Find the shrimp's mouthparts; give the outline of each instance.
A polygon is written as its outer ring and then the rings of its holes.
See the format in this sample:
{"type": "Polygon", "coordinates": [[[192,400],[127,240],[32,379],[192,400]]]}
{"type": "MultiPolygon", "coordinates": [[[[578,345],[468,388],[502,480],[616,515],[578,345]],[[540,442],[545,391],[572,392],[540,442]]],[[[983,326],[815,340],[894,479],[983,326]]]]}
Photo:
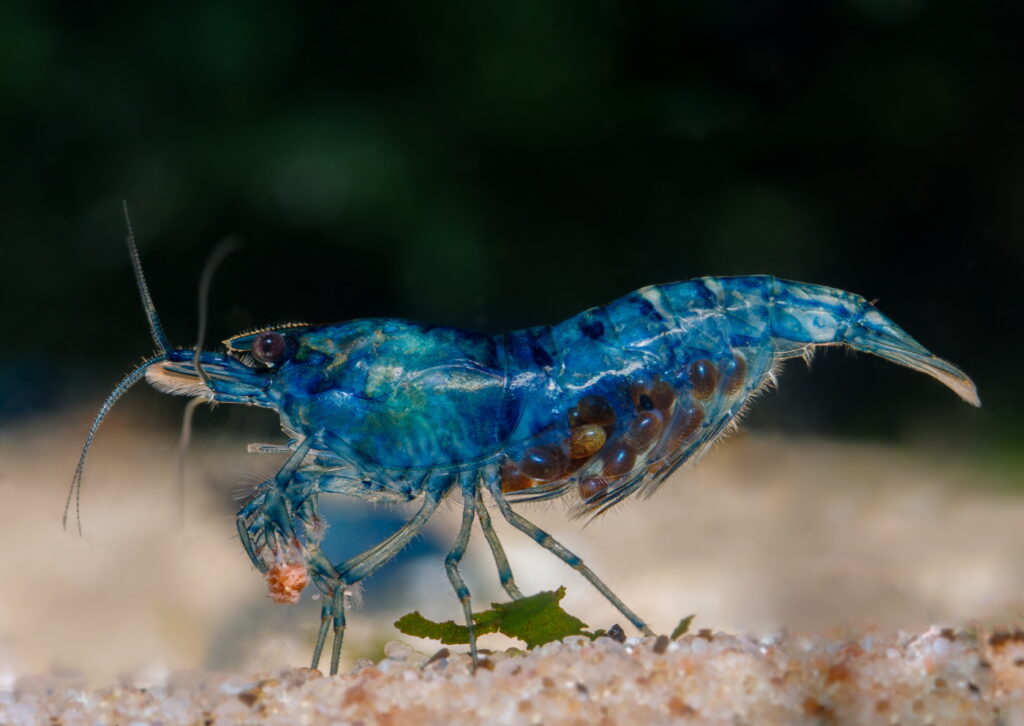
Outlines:
{"type": "Polygon", "coordinates": [[[176,370],[173,364],[169,365],[165,362],[159,362],[148,367],[145,373],[145,378],[147,382],[159,391],[173,395],[180,395],[194,397],[202,397],[210,399],[214,398],[214,392],[200,380],[197,374],[191,374],[176,370]]]}
{"type": "Polygon", "coordinates": [[[269,381],[267,374],[253,369],[233,358],[221,353],[204,352],[200,354],[200,364],[207,378],[204,382],[195,363],[193,350],[175,349],[166,357],[152,362],[145,368],[145,379],[157,390],[174,395],[183,395],[227,402],[239,402],[260,403],[269,381]],[[250,399],[246,401],[238,401],[244,398],[250,399]]]}

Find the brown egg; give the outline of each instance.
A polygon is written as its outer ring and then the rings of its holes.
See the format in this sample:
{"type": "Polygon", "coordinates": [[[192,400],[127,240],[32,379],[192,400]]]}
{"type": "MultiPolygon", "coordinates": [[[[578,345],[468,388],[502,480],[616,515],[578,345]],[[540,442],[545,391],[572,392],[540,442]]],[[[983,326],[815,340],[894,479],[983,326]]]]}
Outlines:
{"type": "Polygon", "coordinates": [[[632,384],[629,389],[630,398],[635,409],[639,411],[659,410],[665,416],[670,411],[675,400],[675,392],[671,384],[657,377],[655,380],[632,384]]]}
{"type": "Polygon", "coordinates": [[[506,461],[502,470],[501,487],[501,491],[507,493],[525,490],[533,486],[536,482],[525,475],[510,461],[506,461]]]}
{"type": "Polygon", "coordinates": [[[719,375],[718,371],[714,364],[709,359],[700,359],[692,363],[689,368],[689,373],[692,395],[699,400],[705,400],[713,395],[718,385],[719,375]]]}
{"type": "Polygon", "coordinates": [[[571,429],[569,443],[569,454],[572,459],[586,459],[597,453],[605,444],[607,437],[605,430],[602,426],[595,424],[585,424],[571,429]]]}
{"type": "Polygon", "coordinates": [[[608,482],[600,477],[595,477],[591,476],[584,479],[578,484],[578,492],[580,497],[585,501],[593,498],[604,492],[608,486],[608,482]]]}
{"type": "Polygon", "coordinates": [[[630,423],[626,436],[627,443],[637,451],[643,451],[656,441],[664,429],[664,419],[661,413],[656,410],[641,411],[630,423]]]}
{"type": "Polygon", "coordinates": [[[568,463],[568,458],[566,454],[560,447],[553,445],[548,445],[528,448],[524,453],[518,467],[529,477],[542,482],[549,482],[558,478],[566,470],[568,463]]]}
{"type": "Polygon", "coordinates": [[[675,401],[676,395],[674,388],[666,380],[658,379],[652,385],[649,395],[655,409],[662,413],[665,417],[670,412],[675,401]]]}
{"type": "Polygon", "coordinates": [[[636,458],[636,453],[626,442],[617,442],[610,447],[605,453],[603,457],[603,473],[605,476],[613,479],[624,475],[632,470],[635,464],[636,458]]]}
{"type": "Polygon", "coordinates": [[[614,424],[616,417],[615,412],[612,406],[605,398],[595,395],[588,395],[581,399],[577,405],[577,410],[583,422],[597,424],[604,426],[614,424]]]}
{"type": "Polygon", "coordinates": [[[725,395],[733,395],[743,386],[747,370],[746,360],[740,352],[735,352],[734,358],[731,372],[727,376],[724,386],[725,395]]]}
{"type": "Polygon", "coordinates": [[[694,403],[691,408],[680,412],[673,424],[669,439],[671,448],[675,449],[678,448],[688,441],[691,437],[700,427],[704,420],[705,415],[703,407],[700,404],[694,403]]]}
{"type": "Polygon", "coordinates": [[[637,410],[649,410],[653,408],[653,404],[650,399],[650,382],[647,381],[641,382],[636,381],[629,384],[628,389],[629,396],[633,406],[637,410]]]}

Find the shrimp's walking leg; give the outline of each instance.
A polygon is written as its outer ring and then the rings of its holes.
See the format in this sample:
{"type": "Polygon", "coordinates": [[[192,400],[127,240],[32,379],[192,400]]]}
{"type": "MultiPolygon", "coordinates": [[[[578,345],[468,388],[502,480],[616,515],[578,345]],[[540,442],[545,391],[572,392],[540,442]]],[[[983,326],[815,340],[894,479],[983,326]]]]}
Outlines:
{"type": "Polygon", "coordinates": [[[345,624],[344,597],[345,589],[339,586],[334,589],[332,599],[333,621],[333,637],[330,672],[332,676],[337,674],[344,634],[345,624]]]}
{"type": "Polygon", "coordinates": [[[463,487],[463,513],[461,526],[457,537],[445,560],[445,568],[450,582],[462,606],[467,627],[470,652],[474,669],[478,658],[477,654],[476,637],[471,605],[470,593],[459,571],[459,565],[467,548],[475,515],[476,495],[470,487],[463,487]]]}
{"type": "MultiPolygon", "coordinates": [[[[322,552],[318,547],[310,547],[307,551],[307,566],[313,578],[321,588],[320,583],[329,583],[321,610],[321,622],[314,649],[311,667],[317,669],[324,644],[334,616],[334,593],[341,587],[338,574],[322,552]]],[[[342,628],[344,624],[344,613],[342,607],[342,628]]],[[[335,640],[339,639],[336,631],[335,640]]]]}
{"type": "Polygon", "coordinates": [[[347,585],[355,584],[374,572],[398,553],[421,531],[438,506],[443,497],[443,493],[439,496],[427,495],[419,511],[405,524],[380,544],[336,566],[341,582],[347,585]]]}
{"type": "Polygon", "coordinates": [[[653,636],[654,632],[647,626],[645,622],[621,601],[583,562],[579,557],[570,551],[544,531],[514,511],[498,490],[492,487],[492,493],[502,514],[509,523],[532,538],[537,543],[554,554],[571,567],[576,570],[585,578],[640,631],[649,636],[653,636]]]}
{"type": "Polygon", "coordinates": [[[331,657],[330,676],[337,674],[344,634],[345,624],[344,598],[345,588],[339,583],[333,587],[325,597],[321,610],[321,622],[317,637],[311,664],[311,668],[317,669],[325,641],[329,630],[333,629],[333,639],[331,657]]]}
{"type": "Polygon", "coordinates": [[[344,596],[346,589],[370,575],[407,545],[423,528],[440,503],[443,493],[438,496],[427,496],[416,515],[384,541],[372,548],[336,566],[324,562],[322,567],[318,566],[314,579],[322,583],[321,589],[326,592],[321,614],[321,621],[311,667],[317,668],[329,629],[333,631],[333,637],[330,672],[331,676],[337,673],[345,627],[344,596]]]}
{"type": "Polygon", "coordinates": [[[317,436],[312,435],[307,437],[300,443],[296,447],[280,470],[277,473],[274,478],[274,483],[278,489],[284,491],[289,483],[291,479],[312,447],[317,436]]]}
{"type": "Polygon", "coordinates": [[[319,664],[323,648],[331,622],[333,613],[331,607],[334,596],[325,597],[321,609],[321,619],[311,663],[311,669],[317,669],[319,664]]]}
{"type": "Polygon", "coordinates": [[[491,550],[502,587],[513,600],[520,599],[524,596],[516,585],[509,562],[496,532],[493,527],[490,517],[483,500],[482,489],[477,494],[477,513],[483,533],[491,550]]]}

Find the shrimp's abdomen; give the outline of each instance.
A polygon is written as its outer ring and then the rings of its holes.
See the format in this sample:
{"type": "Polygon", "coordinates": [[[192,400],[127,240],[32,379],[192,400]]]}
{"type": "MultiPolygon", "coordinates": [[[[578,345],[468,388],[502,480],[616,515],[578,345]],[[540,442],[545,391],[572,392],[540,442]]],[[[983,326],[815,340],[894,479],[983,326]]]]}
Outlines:
{"type": "Polygon", "coordinates": [[[508,459],[503,474],[503,489],[520,499],[548,498],[576,492],[585,512],[603,511],[647,484],[649,491],[680,464],[699,455],[729,426],[750,396],[768,376],[775,358],[771,342],[768,277],[712,278],[644,288],[607,305],[588,310],[555,326],[511,333],[506,338],[522,384],[521,417],[507,447],[508,459]]]}

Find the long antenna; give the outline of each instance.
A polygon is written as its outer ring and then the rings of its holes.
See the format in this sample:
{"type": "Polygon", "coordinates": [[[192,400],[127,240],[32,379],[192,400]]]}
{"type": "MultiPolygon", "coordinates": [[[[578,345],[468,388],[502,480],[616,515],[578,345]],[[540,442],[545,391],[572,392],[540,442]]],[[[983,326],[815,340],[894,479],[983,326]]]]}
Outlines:
{"type": "Polygon", "coordinates": [[[155,309],[145,278],[129,215],[127,201],[123,199],[122,204],[127,230],[127,243],[139,294],[149,323],[151,335],[160,352],[157,356],[152,357],[133,370],[117,385],[104,402],[90,426],[68,493],[61,523],[66,530],[71,501],[75,501],[75,507],[78,535],[82,534],[80,509],[81,489],[85,463],[93,439],[101,423],[118,399],[143,377],[148,366],[165,358],[172,348],[164,333],[155,309]]]}
{"type": "Polygon", "coordinates": [[[171,346],[163,330],[155,309],[142,268],[140,256],[136,244],[127,205],[127,200],[122,200],[123,211],[127,228],[127,242],[133,266],[133,270],[140,296],[149,324],[152,337],[155,343],[162,353],[168,353],[171,346]]]}
{"type": "Polygon", "coordinates": [[[81,486],[87,454],[94,437],[101,423],[118,399],[143,377],[147,368],[155,362],[165,360],[165,355],[161,354],[145,361],[126,376],[107,397],[93,421],[89,429],[84,446],[79,459],[67,497],[62,520],[62,525],[66,530],[68,516],[72,500],[74,499],[78,533],[82,534],[80,510],[81,486]]]}

